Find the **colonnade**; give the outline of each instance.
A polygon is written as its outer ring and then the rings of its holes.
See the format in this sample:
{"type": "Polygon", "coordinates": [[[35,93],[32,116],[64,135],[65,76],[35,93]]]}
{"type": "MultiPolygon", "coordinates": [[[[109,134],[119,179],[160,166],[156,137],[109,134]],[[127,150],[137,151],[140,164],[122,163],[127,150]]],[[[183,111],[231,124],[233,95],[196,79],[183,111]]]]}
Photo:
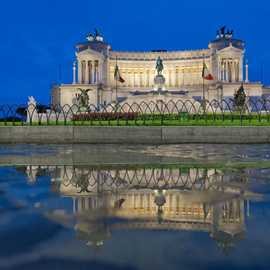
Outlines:
{"type": "Polygon", "coordinates": [[[101,79],[102,74],[102,69],[99,60],[83,60],[78,62],[78,83],[83,84],[94,84],[98,83],[101,79]]]}
{"type": "MultiPolygon", "coordinates": [[[[124,199],[125,201],[124,205],[122,209],[125,213],[125,210],[132,215],[132,214],[140,212],[141,214],[145,213],[155,215],[157,211],[157,206],[155,202],[155,193],[150,190],[147,192],[131,192],[123,194],[118,197],[111,196],[107,197],[104,202],[103,200],[97,196],[93,196],[85,197],[86,196],[73,197],[73,213],[80,212],[96,209],[102,207],[107,207],[110,205],[105,205],[102,203],[109,203],[113,209],[116,199],[124,199]]],[[[194,204],[187,203],[182,200],[180,192],[171,192],[165,196],[166,203],[163,207],[164,214],[171,214],[176,215],[189,216],[195,218],[204,218],[203,205],[200,203],[194,204]]]]}
{"type": "MultiPolygon", "coordinates": [[[[196,203],[187,201],[181,196],[181,192],[169,192],[164,195],[165,203],[162,208],[164,216],[177,216],[188,219],[205,220],[207,214],[207,218],[218,218],[220,223],[226,224],[235,223],[243,223],[245,210],[244,204],[244,200],[238,198],[224,202],[216,208],[209,207],[209,211],[205,212],[205,204],[198,202],[196,203]],[[218,211],[218,215],[213,215],[213,210],[218,211]]],[[[117,196],[108,195],[103,198],[98,196],[88,196],[90,197],[83,196],[73,197],[73,213],[88,211],[104,207],[115,207],[115,202],[122,198],[125,201],[121,208],[122,214],[127,216],[138,215],[156,215],[158,207],[155,202],[155,193],[150,190],[145,192],[139,191],[138,192],[134,191],[120,194],[117,196]]]]}
{"type": "MultiPolygon", "coordinates": [[[[164,69],[163,74],[166,80],[165,85],[167,87],[178,87],[182,85],[192,85],[201,84],[202,82],[201,71],[202,73],[202,66],[197,67],[189,67],[167,68],[164,69]]],[[[155,68],[120,68],[121,75],[125,81],[122,85],[125,87],[154,87],[154,78],[157,74],[155,68]]],[[[114,77],[114,69],[112,66],[110,69],[110,82],[113,86],[115,82],[114,77]]]]}
{"type": "Polygon", "coordinates": [[[219,62],[218,67],[218,79],[219,81],[230,82],[238,82],[242,80],[241,75],[241,65],[239,60],[229,59],[223,59],[219,62]]]}
{"type": "MultiPolygon", "coordinates": [[[[198,85],[202,83],[202,64],[197,66],[187,66],[165,67],[163,74],[166,80],[165,85],[167,87],[179,87],[185,85],[198,85]]],[[[120,72],[122,77],[125,81],[121,86],[137,88],[152,87],[154,86],[154,78],[156,75],[156,71],[154,67],[144,68],[128,68],[119,66],[120,72]]],[[[102,63],[98,60],[82,60],[78,62],[78,83],[83,84],[96,84],[101,81],[102,75],[102,63]]],[[[229,82],[237,82],[242,81],[242,64],[240,59],[225,59],[218,61],[217,79],[220,81],[229,82]]],[[[115,85],[114,74],[115,65],[111,65],[109,70],[110,82],[111,85],[115,85]]],[[[75,67],[73,67],[73,84],[76,81],[75,76],[75,67]]]]}
{"type": "Polygon", "coordinates": [[[233,223],[237,221],[239,222],[243,220],[244,210],[244,201],[242,200],[235,200],[228,201],[223,204],[222,209],[222,221],[225,223],[233,223]]]}

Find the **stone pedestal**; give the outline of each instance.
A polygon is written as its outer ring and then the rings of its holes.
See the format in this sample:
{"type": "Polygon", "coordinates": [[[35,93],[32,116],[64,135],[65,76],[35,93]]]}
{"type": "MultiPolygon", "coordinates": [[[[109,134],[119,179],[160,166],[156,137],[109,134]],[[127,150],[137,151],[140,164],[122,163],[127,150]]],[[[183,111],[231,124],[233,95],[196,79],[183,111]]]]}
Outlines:
{"type": "Polygon", "coordinates": [[[161,74],[157,75],[156,75],[154,79],[155,89],[156,91],[161,92],[165,90],[165,77],[161,74]]]}

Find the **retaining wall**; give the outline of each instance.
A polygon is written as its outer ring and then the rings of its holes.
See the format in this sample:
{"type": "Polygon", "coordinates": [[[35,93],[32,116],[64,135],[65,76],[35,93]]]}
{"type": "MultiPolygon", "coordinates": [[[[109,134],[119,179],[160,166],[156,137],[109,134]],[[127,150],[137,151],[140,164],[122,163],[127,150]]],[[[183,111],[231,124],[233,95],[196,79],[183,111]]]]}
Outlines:
{"type": "Polygon", "coordinates": [[[192,143],[253,143],[270,143],[270,127],[100,127],[78,126],[23,126],[15,127],[10,126],[6,127],[0,127],[0,143],[28,143],[51,144],[87,143],[94,144],[169,144],[192,143]]]}

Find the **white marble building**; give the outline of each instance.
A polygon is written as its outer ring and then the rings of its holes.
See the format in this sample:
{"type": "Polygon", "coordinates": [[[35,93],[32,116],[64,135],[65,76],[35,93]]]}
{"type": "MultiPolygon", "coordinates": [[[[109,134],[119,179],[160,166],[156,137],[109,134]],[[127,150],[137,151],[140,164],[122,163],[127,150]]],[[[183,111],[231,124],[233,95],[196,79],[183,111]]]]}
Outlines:
{"type": "Polygon", "coordinates": [[[79,88],[84,89],[91,89],[88,94],[91,104],[107,104],[116,100],[122,101],[136,92],[145,92],[154,90],[154,78],[156,74],[156,60],[160,56],[163,61],[164,67],[163,74],[166,80],[165,85],[165,89],[174,93],[185,91],[191,97],[199,100],[202,96],[203,81],[202,76],[203,62],[205,62],[211,73],[214,77],[214,81],[205,81],[205,98],[209,100],[216,99],[220,99],[233,96],[243,81],[246,94],[250,97],[258,97],[270,93],[270,89],[263,86],[262,82],[250,82],[248,76],[248,65],[246,61],[244,64],[245,50],[245,45],[243,41],[233,37],[232,31],[227,31],[222,27],[218,32],[215,40],[210,42],[207,49],[184,51],[167,51],[129,52],[114,51],[109,44],[105,42],[103,37],[96,31],[95,35],[88,34],[87,38],[87,42],[81,43],[76,46],[76,60],[73,66],[73,82],[69,84],[54,85],[52,91],[52,104],[57,105],[74,104],[79,93],[79,88]],[[124,83],[117,82],[114,78],[114,73],[116,62],[120,70],[121,76],[125,81],[124,83]]]}

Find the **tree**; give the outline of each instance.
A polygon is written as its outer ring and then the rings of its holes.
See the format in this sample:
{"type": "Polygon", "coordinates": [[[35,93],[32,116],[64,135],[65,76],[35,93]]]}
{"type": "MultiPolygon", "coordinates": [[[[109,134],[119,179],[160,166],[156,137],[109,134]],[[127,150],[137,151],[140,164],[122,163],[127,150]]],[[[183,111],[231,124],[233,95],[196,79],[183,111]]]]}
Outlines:
{"type": "Polygon", "coordinates": [[[240,88],[235,92],[234,97],[234,108],[236,111],[240,111],[244,110],[244,109],[246,102],[246,96],[247,98],[244,87],[243,88],[243,84],[241,84],[240,88]]]}

